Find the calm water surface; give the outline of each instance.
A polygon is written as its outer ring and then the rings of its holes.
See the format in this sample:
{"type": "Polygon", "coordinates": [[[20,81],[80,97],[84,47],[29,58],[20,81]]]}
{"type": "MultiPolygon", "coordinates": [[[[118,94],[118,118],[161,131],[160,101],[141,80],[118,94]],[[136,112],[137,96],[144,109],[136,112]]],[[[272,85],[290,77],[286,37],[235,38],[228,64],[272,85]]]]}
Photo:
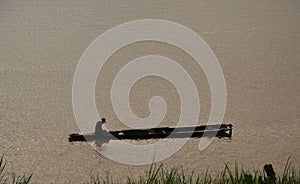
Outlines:
{"type": "MultiPolygon", "coordinates": [[[[223,123],[234,123],[234,132],[232,140],[215,139],[211,145],[203,151],[198,150],[199,139],[192,139],[179,151],[171,157],[163,161],[165,167],[182,166],[187,172],[193,170],[204,172],[208,167],[212,172],[224,168],[224,162],[228,162],[232,166],[236,161],[246,168],[260,168],[266,163],[272,163],[278,171],[282,170],[287,159],[291,154],[296,167],[300,166],[299,124],[300,120],[300,61],[300,38],[299,34],[300,4],[297,0],[291,1],[244,1],[232,0],[224,2],[220,1],[113,1],[73,1],[69,0],[59,1],[25,1],[0,1],[0,85],[0,129],[0,154],[4,154],[8,162],[8,170],[24,173],[34,173],[34,180],[39,183],[57,183],[87,181],[91,175],[102,174],[108,171],[116,178],[142,175],[149,166],[133,166],[120,164],[105,158],[99,154],[86,143],[68,143],[67,138],[70,133],[79,132],[72,109],[72,81],[76,66],[85,48],[98,36],[106,30],[125,22],[146,18],[165,19],[185,25],[200,35],[212,48],[220,63],[224,73],[228,92],[226,112],[223,123]]],[[[200,94],[201,106],[199,124],[206,124],[210,110],[210,90],[204,73],[195,65],[195,61],[184,52],[173,46],[157,42],[134,43],[116,52],[108,61],[100,75],[102,81],[97,81],[96,100],[98,108],[108,120],[110,129],[119,129],[124,127],[113,113],[110,98],[111,83],[120,67],[136,57],[152,54],[162,55],[170,58],[184,66],[194,80],[200,94]]],[[[132,109],[140,118],[149,116],[148,101],[153,95],[161,95],[168,103],[168,112],[160,126],[171,126],[179,117],[180,103],[178,94],[173,86],[165,80],[153,76],[137,82],[130,95],[132,109]]]]}

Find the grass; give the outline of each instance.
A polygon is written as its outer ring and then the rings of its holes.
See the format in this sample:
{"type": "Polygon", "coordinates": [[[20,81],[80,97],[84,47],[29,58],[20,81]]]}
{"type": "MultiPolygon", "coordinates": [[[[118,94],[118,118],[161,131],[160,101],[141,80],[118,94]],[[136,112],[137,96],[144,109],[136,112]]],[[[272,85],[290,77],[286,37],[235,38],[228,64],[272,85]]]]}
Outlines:
{"type": "Polygon", "coordinates": [[[4,160],[3,155],[0,159],[0,184],[6,184],[10,183],[15,184],[29,184],[32,177],[32,175],[26,176],[27,175],[20,176],[15,175],[17,174],[12,174],[10,178],[10,181],[8,176],[4,175],[5,168],[6,166],[6,162],[4,160]]]}
{"type": "MultiPolygon", "coordinates": [[[[286,163],[284,171],[282,175],[276,175],[272,165],[271,164],[267,164],[264,166],[262,171],[253,171],[251,172],[243,169],[239,169],[236,165],[234,170],[229,169],[228,165],[226,163],[223,170],[219,174],[212,176],[207,172],[201,175],[193,173],[187,174],[181,169],[174,168],[169,170],[165,170],[162,165],[157,166],[153,164],[145,174],[136,179],[131,178],[127,178],[126,184],[300,184],[300,170],[295,170],[295,165],[290,162],[290,157],[286,163]]],[[[0,184],[6,184],[10,183],[15,184],[27,184],[31,183],[32,175],[27,176],[25,175],[21,176],[17,176],[13,173],[11,177],[5,176],[4,171],[6,166],[6,162],[4,160],[2,156],[0,159],[0,184]]],[[[91,178],[89,184],[105,184],[122,183],[114,180],[108,173],[105,178],[99,177],[101,176],[91,178]]]]}
{"type": "MultiPolygon", "coordinates": [[[[288,158],[284,171],[282,175],[276,175],[272,165],[270,164],[265,165],[262,171],[255,171],[251,172],[243,169],[239,169],[236,165],[234,170],[230,170],[227,164],[225,164],[225,168],[219,174],[212,176],[207,172],[204,174],[200,175],[193,172],[189,174],[185,174],[183,170],[174,168],[169,170],[165,170],[162,165],[158,166],[152,165],[149,171],[144,175],[146,176],[141,176],[137,179],[127,178],[127,184],[300,184],[300,171],[296,170],[294,165],[290,161],[288,158]]],[[[114,182],[112,178],[107,175],[105,179],[98,177],[96,178],[92,178],[90,184],[106,184],[121,183],[119,182],[114,182]]]]}

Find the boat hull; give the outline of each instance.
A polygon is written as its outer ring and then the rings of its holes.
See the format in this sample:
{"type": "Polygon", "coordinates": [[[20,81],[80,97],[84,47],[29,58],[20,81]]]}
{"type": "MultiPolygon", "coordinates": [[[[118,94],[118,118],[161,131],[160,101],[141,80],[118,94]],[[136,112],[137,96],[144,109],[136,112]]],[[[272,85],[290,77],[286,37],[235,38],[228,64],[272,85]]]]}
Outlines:
{"type": "Polygon", "coordinates": [[[173,128],[167,127],[148,129],[139,129],[125,130],[117,131],[103,132],[100,134],[93,134],[95,133],[87,134],[81,134],[77,133],[69,135],[69,142],[82,141],[106,140],[122,140],[126,139],[130,140],[147,139],[178,138],[199,137],[220,137],[218,138],[225,137],[232,137],[232,124],[221,124],[217,125],[201,126],[183,127],[179,127],[173,128]]]}

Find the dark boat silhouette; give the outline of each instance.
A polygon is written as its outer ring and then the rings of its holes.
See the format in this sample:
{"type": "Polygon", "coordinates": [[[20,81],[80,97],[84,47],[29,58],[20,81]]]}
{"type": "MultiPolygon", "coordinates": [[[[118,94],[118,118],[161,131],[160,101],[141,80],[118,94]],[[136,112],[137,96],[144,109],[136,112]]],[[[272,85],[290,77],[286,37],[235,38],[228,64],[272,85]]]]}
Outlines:
{"type": "Polygon", "coordinates": [[[116,131],[102,132],[101,134],[97,134],[93,133],[87,134],[74,133],[69,135],[69,142],[80,141],[108,140],[120,140],[127,139],[131,140],[146,139],[170,138],[177,138],[200,137],[220,137],[218,138],[227,137],[232,137],[232,133],[233,125],[231,124],[218,124],[214,125],[204,125],[200,126],[180,127],[173,128],[171,127],[164,127],[148,129],[133,129],[116,131]]]}

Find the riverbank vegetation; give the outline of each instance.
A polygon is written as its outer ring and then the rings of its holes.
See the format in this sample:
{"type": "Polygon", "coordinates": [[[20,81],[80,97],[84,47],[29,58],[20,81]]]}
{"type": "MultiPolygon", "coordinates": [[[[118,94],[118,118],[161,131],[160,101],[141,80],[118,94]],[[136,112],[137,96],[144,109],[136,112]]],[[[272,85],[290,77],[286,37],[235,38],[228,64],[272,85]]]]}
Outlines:
{"type": "MultiPolygon", "coordinates": [[[[189,174],[187,174],[181,169],[174,168],[169,170],[165,170],[162,165],[158,166],[154,165],[151,166],[150,170],[146,172],[144,176],[140,176],[139,178],[135,179],[131,178],[127,178],[127,181],[124,183],[130,184],[300,184],[300,170],[295,168],[295,165],[288,158],[283,174],[280,175],[276,174],[271,164],[266,164],[262,170],[250,171],[245,170],[236,166],[234,170],[229,169],[228,165],[226,163],[223,171],[216,175],[212,175],[207,172],[201,175],[193,172],[189,174]]],[[[26,175],[18,176],[14,174],[9,175],[5,170],[6,164],[2,156],[0,159],[0,184],[30,184],[32,179],[32,175],[26,175]]],[[[124,182],[118,182],[117,178],[111,178],[113,177],[108,175],[103,178],[99,176],[93,178],[87,183],[92,184],[105,184],[122,183],[124,182]]]]}
{"type": "Polygon", "coordinates": [[[29,184],[32,177],[32,175],[27,176],[27,175],[18,176],[14,173],[11,174],[9,178],[8,173],[5,172],[6,164],[6,162],[4,160],[3,155],[0,159],[0,184],[6,184],[10,183],[15,184],[29,184]]]}
{"type": "MultiPolygon", "coordinates": [[[[276,175],[272,165],[270,164],[266,164],[261,172],[257,170],[252,172],[241,169],[236,166],[234,170],[230,170],[227,164],[225,164],[225,169],[218,174],[213,176],[207,172],[202,175],[197,174],[193,172],[190,174],[185,174],[184,170],[174,168],[170,170],[166,170],[160,165],[159,167],[153,166],[150,169],[145,175],[137,179],[127,178],[127,184],[300,184],[300,171],[295,169],[295,166],[288,159],[284,171],[282,175],[276,175]]],[[[91,184],[106,184],[115,183],[111,177],[101,178],[97,177],[97,178],[92,179],[91,184]]]]}

